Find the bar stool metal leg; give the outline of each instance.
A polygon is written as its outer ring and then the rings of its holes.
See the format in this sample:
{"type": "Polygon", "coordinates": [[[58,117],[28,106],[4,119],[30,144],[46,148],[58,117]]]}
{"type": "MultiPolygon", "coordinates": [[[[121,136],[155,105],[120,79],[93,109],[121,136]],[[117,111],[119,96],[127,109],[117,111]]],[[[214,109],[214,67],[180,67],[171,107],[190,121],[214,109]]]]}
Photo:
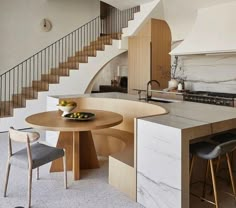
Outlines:
{"type": "Polygon", "coordinates": [[[236,199],[236,195],[235,188],[234,177],[233,176],[231,164],[229,155],[230,154],[226,153],[228,168],[230,177],[233,191],[235,201],[236,199]]]}
{"type": "Polygon", "coordinates": [[[206,192],[206,184],[209,172],[209,167],[210,163],[208,159],[207,163],[205,175],[204,185],[203,186],[203,190],[202,197],[205,198],[206,192]]]}
{"type": "Polygon", "coordinates": [[[216,208],[219,208],[218,199],[216,186],[215,175],[213,163],[213,160],[210,160],[210,166],[212,178],[213,189],[214,193],[215,203],[216,208]]]}

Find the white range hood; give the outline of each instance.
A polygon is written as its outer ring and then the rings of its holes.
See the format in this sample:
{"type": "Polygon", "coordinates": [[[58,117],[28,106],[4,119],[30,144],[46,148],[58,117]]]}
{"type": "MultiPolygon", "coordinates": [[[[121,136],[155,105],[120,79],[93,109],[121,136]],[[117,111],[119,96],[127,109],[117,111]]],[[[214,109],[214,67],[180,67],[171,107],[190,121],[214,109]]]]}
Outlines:
{"type": "Polygon", "coordinates": [[[187,36],[183,42],[177,47],[171,51],[170,55],[183,55],[206,54],[211,54],[232,53],[236,53],[236,1],[233,2],[221,4],[207,8],[199,9],[197,18],[191,32],[187,36]]]}

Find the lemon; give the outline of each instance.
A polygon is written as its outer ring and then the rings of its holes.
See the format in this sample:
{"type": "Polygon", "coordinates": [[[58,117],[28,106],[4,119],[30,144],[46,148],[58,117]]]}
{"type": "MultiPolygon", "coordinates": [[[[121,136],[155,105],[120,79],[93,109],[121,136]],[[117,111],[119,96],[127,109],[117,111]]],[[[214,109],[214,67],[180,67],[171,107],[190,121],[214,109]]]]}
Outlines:
{"type": "Polygon", "coordinates": [[[62,106],[66,106],[67,105],[67,101],[63,100],[61,101],[60,102],[61,107],[62,106]]]}

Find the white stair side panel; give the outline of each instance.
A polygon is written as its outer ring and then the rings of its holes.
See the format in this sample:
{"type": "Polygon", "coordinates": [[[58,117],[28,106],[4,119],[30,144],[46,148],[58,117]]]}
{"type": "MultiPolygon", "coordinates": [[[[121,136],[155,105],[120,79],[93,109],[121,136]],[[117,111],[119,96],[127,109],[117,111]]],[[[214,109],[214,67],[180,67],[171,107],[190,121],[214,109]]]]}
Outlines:
{"type": "Polygon", "coordinates": [[[150,17],[152,12],[160,2],[160,0],[155,0],[153,1],[148,3],[142,4],[140,6],[140,12],[135,14],[134,19],[134,20],[128,22],[128,26],[127,28],[123,28],[122,31],[123,32],[122,37],[132,36],[135,35],[141,26],[147,22],[150,17]]]}
{"type": "Polygon", "coordinates": [[[14,111],[14,117],[10,117],[2,118],[0,120],[0,132],[4,131],[8,131],[9,127],[12,126],[17,129],[28,128],[30,127],[26,124],[25,119],[26,117],[36,113],[45,111],[46,109],[46,98],[48,94],[48,92],[40,92],[38,95],[38,99],[32,100],[27,100],[26,103],[26,108],[15,108],[14,111]]]}
{"type": "Polygon", "coordinates": [[[50,94],[58,95],[73,94],[83,94],[86,90],[89,84],[93,78],[103,66],[116,56],[126,51],[127,50],[122,50],[118,49],[119,43],[118,39],[111,46],[109,45],[105,46],[105,51],[98,51],[96,57],[91,57],[89,58],[89,62],[84,64],[80,64],[80,69],[71,71],[69,77],[61,77],[60,81],[60,85],[50,86],[50,94]]]}

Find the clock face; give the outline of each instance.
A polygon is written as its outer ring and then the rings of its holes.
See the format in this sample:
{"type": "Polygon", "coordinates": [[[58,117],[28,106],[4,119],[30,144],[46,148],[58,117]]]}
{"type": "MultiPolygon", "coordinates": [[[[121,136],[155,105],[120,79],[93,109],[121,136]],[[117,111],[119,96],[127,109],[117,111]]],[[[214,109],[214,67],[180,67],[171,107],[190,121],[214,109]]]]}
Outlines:
{"type": "Polygon", "coordinates": [[[40,25],[42,30],[42,31],[47,32],[48,32],[52,29],[52,25],[51,21],[45,18],[41,21],[40,25]]]}

